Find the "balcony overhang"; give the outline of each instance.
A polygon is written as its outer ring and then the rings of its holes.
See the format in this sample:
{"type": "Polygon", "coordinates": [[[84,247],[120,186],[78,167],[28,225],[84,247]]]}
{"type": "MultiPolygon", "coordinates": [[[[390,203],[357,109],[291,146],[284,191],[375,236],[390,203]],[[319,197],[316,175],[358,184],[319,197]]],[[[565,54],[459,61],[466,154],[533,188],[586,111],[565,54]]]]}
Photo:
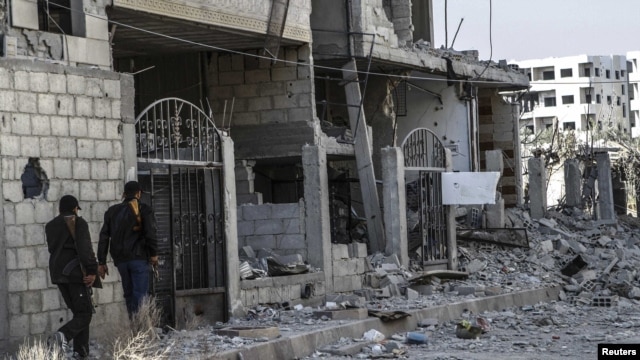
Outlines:
{"type": "MultiPolygon", "coordinates": [[[[191,6],[187,3],[176,3],[169,1],[135,0],[115,0],[108,12],[109,19],[114,26],[112,39],[114,57],[202,51],[258,49],[263,48],[267,35],[268,15],[257,15],[249,12],[232,14],[224,12],[220,9],[191,6]]],[[[309,29],[288,24],[284,27],[281,47],[311,42],[311,34],[309,29]]]]}

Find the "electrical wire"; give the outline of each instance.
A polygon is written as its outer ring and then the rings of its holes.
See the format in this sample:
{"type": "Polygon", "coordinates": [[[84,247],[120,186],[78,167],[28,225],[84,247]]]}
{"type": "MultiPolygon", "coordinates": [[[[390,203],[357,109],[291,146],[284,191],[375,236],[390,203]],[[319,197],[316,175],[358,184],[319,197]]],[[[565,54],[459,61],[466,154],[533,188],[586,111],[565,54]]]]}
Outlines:
{"type": "MultiPolygon", "coordinates": [[[[255,58],[258,58],[292,65],[312,67],[312,68],[326,70],[342,72],[351,72],[357,74],[390,77],[397,78],[403,80],[411,79],[412,80],[422,80],[446,82],[454,82],[480,84],[492,84],[497,85],[504,84],[506,85],[510,83],[500,81],[478,80],[491,64],[491,57],[479,77],[472,79],[448,79],[445,77],[440,78],[432,77],[427,77],[407,75],[398,75],[381,73],[377,72],[352,70],[312,64],[303,64],[297,61],[282,59],[277,59],[257,54],[248,53],[236,50],[229,49],[185,39],[171,35],[164,34],[109,19],[106,19],[109,23],[153,35],[201,47],[218,51],[255,58]]],[[[67,9],[73,12],[80,12],[80,11],[72,9],[63,5],[51,2],[62,8],[67,9]]],[[[85,15],[105,20],[105,18],[94,14],[84,13],[85,15]]]]}

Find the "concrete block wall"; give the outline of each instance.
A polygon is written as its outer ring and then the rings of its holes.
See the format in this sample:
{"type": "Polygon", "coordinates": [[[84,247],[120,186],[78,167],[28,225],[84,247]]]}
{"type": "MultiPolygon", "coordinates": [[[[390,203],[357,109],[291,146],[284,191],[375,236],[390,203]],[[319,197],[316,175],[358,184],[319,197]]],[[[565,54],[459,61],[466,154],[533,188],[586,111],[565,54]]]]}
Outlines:
{"type": "MultiPolygon", "coordinates": [[[[82,208],[80,215],[88,221],[95,249],[104,213],[109,205],[119,201],[123,185],[123,143],[120,118],[123,113],[121,99],[121,82],[123,75],[107,71],[80,69],[21,60],[0,60],[0,161],[1,167],[0,188],[3,204],[0,219],[0,261],[0,279],[0,303],[9,304],[5,310],[0,312],[0,341],[21,342],[27,335],[43,335],[57,329],[62,321],[67,321],[71,316],[48,275],[48,253],[43,226],[58,213],[58,201],[65,193],[78,197],[82,208]],[[23,199],[21,176],[29,157],[38,157],[49,178],[50,186],[47,199],[23,199]]],[[[104,283],[104,289],[95,292],[99,306],[94,324],[125,318],[121,287],[116,276],[112,275],[104,283]]]]}
{"type": "Polygon", "coordinates": [[[94,65],[106,70],[111,69],[111,50],[106,12],[106,1],[83,0],[79,3],[71,2],[71,7],[73,34],[64,35],[59,33],[39,31],[39,11],[37,2],[28,0],[11,0],[11,26],[7,30],[7,35],[15,42],[16,46],[11,53],[4,55],[11,57],[33,57],[51,60],[60,60],[74,64],[94,65]]]}
{"type": "Polygon", "coordinates": [[[499,95],[490,90],[479,90],[478,95],[479,135],[480,167],[482,171],[487,171],[485,156],[485,150],[501,150],[504,157],[504,171],[500,182],[502,195],[506,207],[512,207],[521,202],[521,178],[519,152],[519,142],[517,106],[506,103],[499,95]]]}
{"type": "Polygon", "coordinates": [[[281,304],[288,301],[291,306],[301,303],[307,305],[318,303],[324,299],[325,292],[325,286],[324,273],[320,272],[278,277],[270,277],[252,280],[245,280],[241,281],[241,299],[245,308],[250,308],[260,304],[281,304]],[[303,295],[308,286],[310,298],[303,295]]]}
{"type": "MultiPolygon", "coordinates": [[[[224,102],[227,101],[227,110],[230,111],[231,102],[235,97],[231,127],[247,125],[266,125],[274,123],[288,123],[298,121],[306,121],[312,119],[313,86],[310,63],[310,47],[305,45],[299,48],[291,47],[279,49],[279,61],[273,62],[267,58],[228,54],[214,53],[209,64],[209,89],[212,99],[212,106],[215,113],[221,114],[224,109],[224,102]]],[[[254,54],[261,55],[261,51],[255,50],[254,54]]]]}
{"type": "Polygon", "coordinates": [[[302,198],[298,203],[278,204],[265,204],[257,205],[247,204],[238,206],[238,248],[249,245],[257,252],[261,248],[270,248],[280,255],[299,254],[307,261],[309,257],[305,231],[305,206],[302,198]]]}
{"type": "Polygon", "coordinates": [[[263,57],[261,50],[254,50],[255,57],[232,54],[213,53],[208,68],[208,85],[211,105],[216,117],[216,125],[222,127],[222,115],[226,106],[227,120],[223,127],[232,129],[236,159],[252,159],[300,156],[303,144],[316,144],[320,130],[315,116],[313,72],[310,45],[280,48],[278,61],[272,62],[270,58],[263,57]],[[234,115],[229,119],[232,102],[234,115]]]}
{"type": "Polygon", "coordinates": [[[367,269],[366,266],[367,248],[366,244],[354,242],[350,244],[332,244],[333,291],[336,293],[345,293],[357,290],[361,290],[363,287],[365,273],[367,269]]]}

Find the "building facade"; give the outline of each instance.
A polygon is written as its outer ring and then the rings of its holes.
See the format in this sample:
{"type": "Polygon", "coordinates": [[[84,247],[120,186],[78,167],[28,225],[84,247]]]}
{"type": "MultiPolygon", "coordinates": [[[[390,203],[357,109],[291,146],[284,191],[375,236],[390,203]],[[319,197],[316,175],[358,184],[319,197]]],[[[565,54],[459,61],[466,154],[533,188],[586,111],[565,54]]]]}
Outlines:
{"type": "Polygon", "coordinates": [[[523,112],[520,123],[534,133],[552,126],[557,121],[560,130],[587,130],[591,123],[598,131],[613,128],[623,133],[631,134],[629,93],[629,74],[625,55],[602,56],[581,55],[569,57],[537,59],[514,62],[530,79],[531,89],[523,97],[523,112]]]}
{"type": "MultiPolygon", "coordinates": [[[[0,302],[9,305],[0,309],[0,349],[5,349],[27,337],[48,334],[70,315],[48,277],[44,224],[55,215],[59,198],[66,193],[77,196],[96,242],[105,209],[119,201],[125,181],[138,178],[149,195],[143,199],[155,209],[160,225],[160,269],[156,293],[170,324],[179,327],[196,315],[211,323],[242,315],[249,306],[290,301],[312,304],[324,299],[325,294],[358,291],[365,285],[365,251],[397,254],[403,266],[408,264],[405,176],[406,152],[401,147],[417,128],[429,135],[430,147],[416,156],[437,161],[437,166],[424,166],[422,190],[435,200],[419,212],[439,216],[422,221],[425,229],[445,236],[429,265],[456,269],[455,236],[451,244],[451,209],[438,202],[440,171],[487,171],[484,150],[498,150],[512,166],[505,167],[500,188],[505,205],[518,204],[518,104],[506,101],[499,92],[527,89],[529,82],[524,75],[505,66],[479,60],[476,55],[434,48],[431,2],[364,0],[357,1],[309,0],[176,1],[118,0],[111,2],[80,0],[61,7],[45,1],[9,0],[2,14],[3,53],[0,62],[0,145],[2,212],[0,218],[0,302]],[[317,271],[305,274],[249,280],[240,278],[240,257],[249,247],[283,256],[294,255],[317,271]],[[25,197],[21,175],[30,158],[38,159],[49,190],[36,197],[25,197]]],[[[96,296],[98,307],[94,325],[98,333],[104,323],[127,321],[118,278],[112,273],[96,296]]],[[[424,231],[418,246],[426,245],[424,231]]],[[[419,138],[412,145],[423,148],[419,138]]]]}
{"type": "Polygon", "coordinates": [[[627,69],[629,84],[629,97],[630,109],[629,118],[632,135],[633,138],[640,136],[640,128],[638,123],[640,120],[640,88],[639,90],[640,82],[640,51],[631,51],[627,53],[627,69]]]}

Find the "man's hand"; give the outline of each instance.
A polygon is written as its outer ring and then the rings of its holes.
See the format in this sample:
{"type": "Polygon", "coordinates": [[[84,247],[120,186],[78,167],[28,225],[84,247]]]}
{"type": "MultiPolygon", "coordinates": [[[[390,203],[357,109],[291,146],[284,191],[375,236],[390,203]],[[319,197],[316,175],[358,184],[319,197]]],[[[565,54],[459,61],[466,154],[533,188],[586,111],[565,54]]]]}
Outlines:
{"type": "Polygon", "coordinates": [[[83,283],[84,283],[86,287],[91,287],[93,284],[96,278],[96,275],[85,275],[83,278],[83,283]]]}
{"type": "Polygon", "coordinates": [[[101,279],[105,279],[105,276],[109,274],[108,268],[106,264],[104,265],[98,265],[98,275],[99,275],[101,279]]]}
{"type": "Polygon", "coordinates": [[[154,267],[158,265],[158,256],[151,256],[149,259],[149,263],[153,266],[154,266],[154,267]]]}

